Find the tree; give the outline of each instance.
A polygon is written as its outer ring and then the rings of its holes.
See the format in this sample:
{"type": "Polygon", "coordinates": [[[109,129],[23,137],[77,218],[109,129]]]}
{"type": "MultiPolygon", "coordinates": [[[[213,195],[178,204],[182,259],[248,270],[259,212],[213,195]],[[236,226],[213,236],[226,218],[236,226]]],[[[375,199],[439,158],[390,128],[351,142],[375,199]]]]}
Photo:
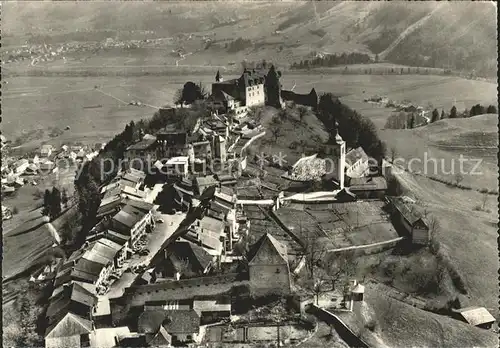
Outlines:
{"type": "Polygon", "coordinates": [[[51,219],[54,219],[60,215],[61,211],[61,192],[55,186],[52,190],[51,197],[51,205],[49,209],[49,215],[51,219]]]}
{"type": "Polygon", "coordinates": [[[431,217],[427,218],[427,222],[429,230],[431,236],[431,240],[435,242],[437,241],[437,236],[439,232],[440,228],[440,224],[438,219],[434,216],[429,216],[431,217]]]}
{"type": "Polygon", "coordinates": [[[303,121],[303,120],[308,111],[307,108],[301,105],[301,106],[298,107],[299,118],[302,123],[303,121]]]}
{"type": "Polygon", "coordinates": [[[197,86],[194,82],[189,81],[184,84],[181,94],[181,98],[180,102],[182,103],[183,102],[187,104],[192,104],[197,100],[201,100],[205,98],[206,93],[203,86],[201,85],[201,81],[197,86]]]}
{"type": "Polygon", "coordinates": [[[265,79],[264,88],[266,92],[267,99],[266,100],[266,105],[272,106],[276,108],[281,108],[280,97],[281,85],[279,79],[279,72],[277,72],[275,66],[272,64],[267,74],[265,79]]]}
{"type": "Polygon", "coordinates": [[[183,100],[183,88],[178,88],[180,89],[177,89],[174,95],[174,104],[177,105],[182,104],[183,100]]]}
{"type": "Polygon", "coordinates": [[[440,119],[444,119],[446,117],[445,114],[444,110],[442,110],[441,114],[440,119]]]}
{"type": "Polygon", "coordinates": [[[489,105],[487,109],[486,113],[491,114],[495,114],[497,113],[497,109],[496,106],[492,105],[489,105]]]}
{"type": "Polygon", "coordinates": [[[277,346],[280,347],[281,345],[281,334],[280,336],[281,331],[280,329],[282,321],[286,319],[287,313],[285,305],[286,305],[283,300],[284,299],[280,299],[276,305],[271,308],[269,315],[272,320],[277,324],[277,346]]]}
{"type": "Polygon", "coordinates": [[[46,189],[44,195],[43,207],[42,214],[45,215],[49,215],[50,211],[52,195],[49,189],[46,189]]]}
{"type": "Polygon", "coordinates": [[[437,109],[434,109],[432,113],[431,122],[432,123],[438,120],[439,120],[439,113],[437,109]]]}
{"type": "Polygon", "coordinates": [[[270,125],[270,130],[273,136],[274,140],[275,143],[280,136],[281,136],[282,132],[282,124],[280,119],[278,116],[274,116],[270,125]]]}
{"type": "Polygon", "coordinates": [[[463,181],[464,177],[461,173],[456,173],[454,177],[456,183],[456,187],[457,186],[463,181]]]}
{"type": "Polygon", "coordinates": [[[449,119],[450,118],[457,118],[457,108],[454,106],[453,106],[450,111],[449,119]]]}
{"type": "Polygon", "coordinates": [[[393,163],[395,160],[398,154],[396,147],[392,146],[394,147],[391,147],[390,152],[391,163],[393,163]]]}
{"type": "Polygon", "coordinates": [[[65,207],[67,204],[69,199],[68,198],[67,189],[64,188],[62,191],[61,196],[61,202],[65,207]]]}
{"type": "Polygon", "coordinates": [[[328,280],[330,282],[332,291],[336,289],[336,284],[343,279],[347,281],[348,279],[356,274],[358,264],[356,260],[354,252],[347,251],[345,252],[330,254],[326,263],[325,277],[324,280],[328,280]]]}
{"type": "MultiPolygon", "coordinates": [[[[316,279],[315,275],[315,271],[321,266],[321,263],[326,253],[325,245],[327,245],[322,238],[317,238],[313,236],[309,236],[303,240],[303,244],[304,243],[302,251],[305,258],[305,263],[307,271],[308,271],[309,279],[316,279]]],[[[303,224],[299,223],[300,233],[302,236],[302,225],[303,224]]]]}
{"type": "Polygon", "coordinates": [[[415,118],[413,114],[411,114],[409,120],[408,128],[411,129],[413,129],[415,124],[415,118]]]}

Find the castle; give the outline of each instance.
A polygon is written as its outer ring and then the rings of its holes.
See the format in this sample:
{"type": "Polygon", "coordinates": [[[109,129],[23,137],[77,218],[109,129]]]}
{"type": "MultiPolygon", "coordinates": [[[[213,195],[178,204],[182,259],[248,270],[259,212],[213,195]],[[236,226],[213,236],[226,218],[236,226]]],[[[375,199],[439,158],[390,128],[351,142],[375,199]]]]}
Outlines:
{"type": "Polygon", "coordinates": [[[212,85],[212,90],[208,102],[211,107],[221,113],[227,113],[232,112],[235,116],[240,117],[245,115],[250,107],[267,105],[281,108],[283,104],[281,96],[281,84],[279,80],[281,76],[281,72],[276,70],[272,64],[270,68],[252,69],[253,70],[245,69],[239,78],[224,81],[219,70],[216,75],[215,81],[212,85]]]}

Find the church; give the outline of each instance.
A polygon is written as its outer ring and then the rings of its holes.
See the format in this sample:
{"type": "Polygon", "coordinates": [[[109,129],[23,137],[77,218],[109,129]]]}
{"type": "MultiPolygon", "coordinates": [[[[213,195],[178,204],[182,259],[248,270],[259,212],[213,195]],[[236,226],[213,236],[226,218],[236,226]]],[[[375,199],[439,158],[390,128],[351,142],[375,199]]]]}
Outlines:
{"type": "Polygon", "coordinates": [[[239,78],[224,80],[219,70],[212,85],[211,95],[208,99],[209,105],[214,109],[223,114],[231,112],[237,117],[241,117],[245,116],[251,106],[262,106],[267,105],[281,108],[283,104],[281,96],[281,84],[280,82],[281,72],[276,70],[272,64],[270,68],[250,69],[245,69],[239,78]]]}

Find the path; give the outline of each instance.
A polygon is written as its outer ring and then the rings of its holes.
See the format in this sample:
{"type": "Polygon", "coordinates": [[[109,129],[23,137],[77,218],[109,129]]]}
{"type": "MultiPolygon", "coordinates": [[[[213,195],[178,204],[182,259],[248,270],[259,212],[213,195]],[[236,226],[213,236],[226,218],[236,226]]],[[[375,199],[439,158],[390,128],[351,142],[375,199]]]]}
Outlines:
{"type": "Polygon", "coordinates": [[[385,245],[398,242],[404,239],[404,237],[399,237],[390,240],[379,242],[368,244],[352,246],[340,248],[325,250],[328,252],[333,252],[331,253],[351,250],[356,250],[369,248],[379,246],[385,245]]]}

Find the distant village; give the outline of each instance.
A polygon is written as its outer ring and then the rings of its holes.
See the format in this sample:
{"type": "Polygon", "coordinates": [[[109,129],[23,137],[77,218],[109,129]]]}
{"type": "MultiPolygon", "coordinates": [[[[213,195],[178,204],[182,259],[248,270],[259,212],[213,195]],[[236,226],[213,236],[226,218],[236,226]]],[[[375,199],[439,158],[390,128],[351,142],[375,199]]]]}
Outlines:
{"type": "MultiPolygon", "coordinates": [[[[314,90],[304,95],[282,90],[280,82],[281,72],[271,66],[245,70],[238,78],[226,80],[218,71],[205,102],[210,116],[198,119],[190,130],[172,124],[153,134],[141,134],[141,139],[126,149],[124,156],[125,165],[111,182],[99,188],[101,199],[96,215],[98,220],[80,249],[33,274],[32,282],[53,278],[54,284],[46,314],[45,347],[158,347],[253,343],[286,345],[297,344],[311,336],[315,325],[308,320],[309,312],[344,325],[337,313],[350,313],[363,303],[367,281],[348,271],[348,265],[336,270],[343,276],[327,278],[332,281],[308,285],[303,279],[309,279],[318,265],[326,266],[321,259],[356,250],[383,249],[403,242],[416,248],[428,246],[432,238],[429,221],[415,210],[411,199],[387,195],[392,166],[384,161],[385,171],[374,171],[363,147],[348,148],[335,125],[330,154],[305,156],[288,165],[274,161],[271,154],[262,162],[245,151],[269,132],[252,114],[253,109],[263,107],[283,109],[290,101],[316,111],[319,98],[314,90]],[[319,191],[309,189],[312,181],[321,181],[323,185],[319,191]],[[326,161],[334,163],[333,170],[327,170],[326,161]]],[[[59,156],[84,163],[98,155],[100,149],[67,146],[57,149],[45,144],[36,157],[2,160],[2,195],[30,182],[30,177],[42,169],[56,170],[59,156]]],[[[490,327],[494,320],[484,308],[468,308],[457,312],[457,318],[476,326],[490,327]]],[[[160,117],[174,117],[182,107],[159,109],[160,117]]]]}

